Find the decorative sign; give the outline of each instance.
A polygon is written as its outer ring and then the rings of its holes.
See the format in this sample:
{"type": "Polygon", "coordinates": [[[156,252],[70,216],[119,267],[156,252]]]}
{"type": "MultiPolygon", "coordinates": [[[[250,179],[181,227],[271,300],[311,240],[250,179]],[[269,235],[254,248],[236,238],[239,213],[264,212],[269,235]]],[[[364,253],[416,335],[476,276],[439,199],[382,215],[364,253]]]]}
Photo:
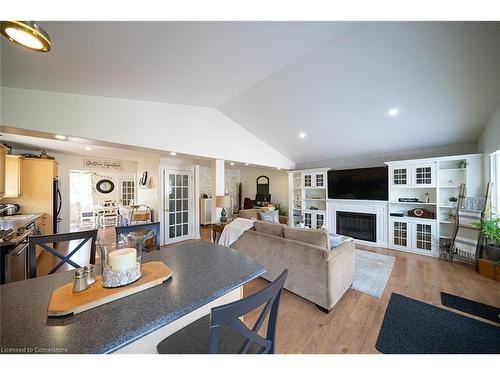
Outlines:
{"type": "Polygon", "coordinates": [[[109,160],[89,159],[84,159],[83,161],[83,165],[85,168],[89,168],[110,169],[118,169],[118,170],[122,168],[121,162],[118,160],[109,160]]]}

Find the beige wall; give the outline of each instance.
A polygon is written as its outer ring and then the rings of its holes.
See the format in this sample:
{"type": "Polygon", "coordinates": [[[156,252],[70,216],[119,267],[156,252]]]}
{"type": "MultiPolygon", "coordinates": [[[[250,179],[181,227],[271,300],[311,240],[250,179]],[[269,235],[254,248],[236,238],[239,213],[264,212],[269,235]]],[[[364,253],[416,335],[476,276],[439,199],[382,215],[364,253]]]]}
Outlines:
{"type": "Polygon", "coordinates": [[[270,181],[270,189],[271,199],[273,203],[279,202],[283,204],[284,208],[288,206],[288,176],[286,172],[281,170],[275,170],[263,168],[251,167],[240,167],[240,180],[242,184],[242,205],[245,197],[255,199],[256,189],[256,178],[262,175],[269,177],[270,181]]]}

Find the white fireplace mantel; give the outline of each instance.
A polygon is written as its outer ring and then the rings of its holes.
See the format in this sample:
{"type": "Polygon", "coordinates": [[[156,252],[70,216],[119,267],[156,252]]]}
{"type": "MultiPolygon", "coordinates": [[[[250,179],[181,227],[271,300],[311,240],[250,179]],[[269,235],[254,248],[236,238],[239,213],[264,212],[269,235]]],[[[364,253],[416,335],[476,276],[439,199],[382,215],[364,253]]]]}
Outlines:
{"type": "Polygon", "coordinates": [[[376,215],[376,243],[360,240],[354,240],[357,242],[369,245],[381,247],[387,247],[388,243],[387,235],[388,227],[388,201],[362,200],[333,199],[327,199],[328,227],[330,233],[336,233],[336,217],[337,211],[359,213],[370,213],[376,215]]]}

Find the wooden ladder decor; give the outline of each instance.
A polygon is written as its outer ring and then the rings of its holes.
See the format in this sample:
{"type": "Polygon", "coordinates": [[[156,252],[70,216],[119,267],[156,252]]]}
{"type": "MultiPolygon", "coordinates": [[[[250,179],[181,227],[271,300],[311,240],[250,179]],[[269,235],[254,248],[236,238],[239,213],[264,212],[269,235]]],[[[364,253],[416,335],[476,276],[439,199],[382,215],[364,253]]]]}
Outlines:
{"type": "MultiPolygon", "coordinates": [[[[481,256],[482,248],[481,243],[483,238],[480,229],[473,227],[470,222],[466,222],[460,220],[461,210],[464,210],[465,190],[465,184],[461,184],[460,188],[459,197],[457,204],[457,212],[452,239],[450,246],[448,257],[449,262],[453,261],[456,251],[456,244],[462,241],[459,236],[461,231],[472,231],[476,232],[474,238],[470,239],[471,243],[476,241],[475,247],[476,249],[474,259],[476,270],[478,269],[478,260],[481,256]]],[[[490,207],[491,191],[491,183],[488,182],[485,197],[485,203],[483,208],[477,216],[477,221],[483,220],[486,210],[490,207]]]]}

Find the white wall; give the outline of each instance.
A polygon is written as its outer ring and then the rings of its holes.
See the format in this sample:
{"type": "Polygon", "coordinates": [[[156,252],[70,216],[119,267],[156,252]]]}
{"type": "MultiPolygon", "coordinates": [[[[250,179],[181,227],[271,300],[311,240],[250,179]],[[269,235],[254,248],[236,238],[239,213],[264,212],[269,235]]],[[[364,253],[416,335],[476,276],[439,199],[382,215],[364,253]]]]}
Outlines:
{"type": "Polygon", "coordinates": [[[147,171],[149,180],[151,185],[147,188],[138,187],[137,192],[137,204],[144,204],[150,207],[153,212],[153,220],[158,222],[160,213],[160,202],[159,198],[160,190],[160,156],[152,155],[150,157],[137,160],[137,182],[142,176],[143,172],[147,171]]]}
{"type": "Polygon", "coordinates": [[[294,163],[219,111],[213,108],[133,100],[2,87],[1,108],[1,125],[45,132],[62,134],[102,141],[118,143],[186,154],[282,168],[294,168],[294,163]]]}
{"type": "Polygon", "coordinates": [[[492,114],[488,122],[478,138],[478,151],[484,153],[484,170],[485,182],[490,182],[490,160],[489,155],[499,150],[500,150],[500,101],[495,110],[492,114]]]}
{"type": "Polygon", "coordinates": [[[476,142],[470,142],[464,143],[447,145],[395,152],[372,154],[364,154],[361,149],[359,154],[350,157],[310,162],[302,163],[297,163],[296,169],[321,168],[326,167],[336,169],[341,169],[369,167],[383,166],[386,161],[404,160],[437,157],[455,155],[477,153],[477,146],[476,142]]]}

